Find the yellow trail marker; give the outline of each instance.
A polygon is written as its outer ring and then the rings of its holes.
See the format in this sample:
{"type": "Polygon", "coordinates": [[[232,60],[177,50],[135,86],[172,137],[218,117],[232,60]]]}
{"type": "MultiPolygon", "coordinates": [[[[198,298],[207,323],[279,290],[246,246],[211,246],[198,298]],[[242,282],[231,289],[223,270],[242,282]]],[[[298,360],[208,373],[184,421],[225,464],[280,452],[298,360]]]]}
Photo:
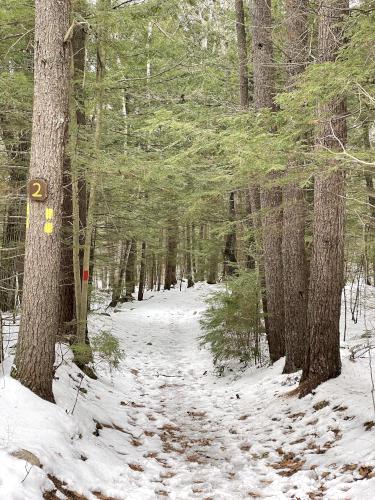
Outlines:
{"type": "Polygon", "coordinates": [[[45,221],[44,228],[44,232],[49,235],[53,233],[54,227],[53,222],[54,210],[50,208],[46,208],[45,213],[46,223],[45,221]]]}
{"type": "Polygon", "coordinates": [[[28,229],[30,225],[29,219],[30,217],[30,205],[31,204],[27,203],[26,210],[26,229],[28,229]]]}

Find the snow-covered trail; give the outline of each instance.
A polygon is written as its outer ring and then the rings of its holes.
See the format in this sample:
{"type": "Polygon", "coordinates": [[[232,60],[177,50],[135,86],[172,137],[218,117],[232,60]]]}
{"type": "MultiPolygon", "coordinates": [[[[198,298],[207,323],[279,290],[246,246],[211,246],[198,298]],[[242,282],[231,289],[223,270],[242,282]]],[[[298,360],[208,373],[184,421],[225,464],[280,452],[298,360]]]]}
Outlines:
{"type": "MultiPolygon", "coordinates": [[[[166,496],[173,499],[238,499],[247,498],[290,499],[327,498],[331,499],[374,498],[372,492],[367,498],[362,484],[360,496],[356,497],[356,485],[352,474],[363,480],[358,472],[360,465],[354,467],[342,445],[345,428],[353,431],[353,415],[344,402],[346,398],[343,389],[353,376],[368,389],[368,374],[350,366],[350,372],[330,384],[338,390],[335,396],[327,383],[317,395],[300,400],[283,396],[295,387],[299,377],[281,375],[282,362],[272,367],[249,371],[243,376],[218,378],[214,373],[211,354],[199,346],[198,338],[201,333],[199,321],[210,287],[199,284],[194,290],[173,291],[155,294],[142,303],[127,304],[113,315],[113,331],[120,339],[127,353],[126,363],[133,377],[131,401],[125,401],[132,413],[132,423],[139,438],[136,443],[139,456],[133,465],[140,467],[135,472],[135,488],[123,497],[144,500],[166,496]],[[136,484],[142,485],[142,489],[137,490],[136,484]]],[[[352,439],[363,431],[363,423],[359,423],[355,431],[345,436],[352,459],[358,451],[354,451],[352,439]]],[[[371,460],[366,462],[366,466],[375,461],[374,449],[362,442],[358,459],[369,458],[367,451],[371,450],[371,460]]],[[[367,392],[367,410],[371,416],[370,396],[367,392]]],[[[349,390],[349,396],[355,406],[355,395],[349,390]]],[[[357,406],[364,409],[363,400],[357,406]]]]}
{"type": "MultiPolygon", "coordinates": [[[[294,499],[373,500],[375,488],[375,423],[373,419],[367,358],[349,362],[343,349],[343,375],[323,385],[313,394],[301,400],[289,394],[297,385],[299,377],[282,375],[282,360],[273,366],[220,377],[215,376],[210,351],[199,347],[200,316],[205,307],[204,299],[213,288],[199,283],[194,289],[148,294],[145,301],[124,304],[107,315],[98,312],[91,315],[90,328],[92,332],[106,330],[117,336],[127,356],[112,374],[104,365],[97,367],[98,380],[83,379],[67,353],[57,372],[54,388],[57,405],[44,402],[6,375],[0,386],[0,500],[80,499],[84,500],[154,500],[165,498],[176,500],[239,500],[247,498],[282,500],[294,499]],[[25,450],[37,459],[32,467],[25,452],[13,454],[18,450],[25,450]]],[[[10,367],[10,357],[5,370],[10,367]]]]}
{"type": "Polygon", "coordinates": [[[212,360],[207,350],[198,349],[199,313],[202,309],[202,294],[184,292],[165,293],[161,301],[150,299],[137,307],[118,314],[113,331],[122,339],[122,318],[137,327],[130,337],[124,341],[134,376],[135,387],[138,391],[136,404],[143,404],[138,413],[146,413],[149,422],[147,432],[155,433],[160,439],[163,447],[154,458],[151,451],[150,458],[161,464],[160,482],[154,492],[176,498],[210,497],[217,498],[241,498],[244,494],[244,479],[239,476],[249,458],[243,455],[249,450],[245,438],[236,432],[236,420],[242,415],[238,397],[228,386],[222,385],[212,373],[212,360]]]}

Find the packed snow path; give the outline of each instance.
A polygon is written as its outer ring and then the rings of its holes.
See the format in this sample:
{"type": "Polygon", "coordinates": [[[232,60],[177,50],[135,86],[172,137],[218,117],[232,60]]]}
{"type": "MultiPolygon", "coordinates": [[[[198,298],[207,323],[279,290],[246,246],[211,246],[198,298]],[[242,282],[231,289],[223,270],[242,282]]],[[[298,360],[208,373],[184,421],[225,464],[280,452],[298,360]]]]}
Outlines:
{"type": "Polygon", "coordinates": [[[188,499],[214,500],[255,498],[281,500],[286,499],[373,500],[375,488],[375,424],[372,411],[367,360],[344,361],[344,375],[318,389],[316,394],[300,400],[289,393],[297,386],[298,376],[281,376],[282,362],[270,367],[219,377],[215,376],[210,351],[199,347],[199,318],[205,307],[204,299],[212,288],[198,284],[195,289],[148,294],[144,302],[127,303],[111,311],[110,317],[97,312],[91,316],[91,331],[108,330],[118,337],[127,356],[118,369],[111,374],[105,366],[97,366],[99,380],[82,379],[67,354],[58,370],[54,387],[57,405],[52,405],[37,398],[17,382],[6,377],[0,394],[0,500],[85,499],[119,500],[188,499]],[[38,457],[32,468],[25,453],[11,456],[10,452],[22,449],[38,457]]]}
{"type": "MultiPolygon", "coordinates": [[[[203,309],[201,294],[173,293],[173,300],[171,304],[171,294],[165,293],[161,300],[145,302],[140,306],[120,314],[131,320],[134,329],[126,341],[129,362],[132,366],[137,398],[129,404],[140,407],[133,417],[137,424],[137,414],[148,418],[147,433],[154,433],[162,443],[162,450],[149,453],[147,457],[161,465],[159,479],[155,478],[155,493],[176,498],[210,497],[241,498],[244,494],[244,489],[252,487],[253,483],[244,468],[246,464],[243,453],[249,449],[245,431],[236,427],[241,411],[241,405],[235,391],[228,386],[223,387],[212,373],[212,359],[207,351],[198,349],[197,337],[199,312],[203,309]]],[[[119,316],[114,331],[120,335],[121,323],[119,316]]],[[[140,477],[141,484],[144,479],[140,477]]]]}

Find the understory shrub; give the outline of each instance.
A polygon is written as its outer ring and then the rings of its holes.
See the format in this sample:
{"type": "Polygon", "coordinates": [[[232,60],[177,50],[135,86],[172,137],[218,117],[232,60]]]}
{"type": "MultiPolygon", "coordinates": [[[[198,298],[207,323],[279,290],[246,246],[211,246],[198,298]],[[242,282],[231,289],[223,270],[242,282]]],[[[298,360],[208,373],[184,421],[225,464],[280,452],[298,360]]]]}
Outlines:
{"type": "Polygon", "coordinates": [[[226,283],[226,289],[214,292],[207,300],[209,306],[203,314],[201,323],[204,333],[200,338],[201,344],[208,345],[213,354],[215,365],[218,361],[235,360],[247,363],[251,361],[255,363],[261,362],[261,346],[264,334],[264,330],[260,305],[260,289],[256,272],[252,270],[242,271],[226,283]]]}
{"type": "Polygon", "coordinates": [[[94,335],[90,336],[90,345],[78,343],[72,345],[71,348],[74,354],[75,362],[79,365],[83,365],[93,360],[93,355],[100,361],[107,363],[110,369],[117,369],[120,363],[124,359],[125,354],[120,345],[118,338],[106,331],[101,331],[94,335]]]}
{"type": "Polygon", "coordinates": [[[125,354],[124,350],[120,348],[120,343],[117,337],[106,331],[100,331],[99,333],[91,337],[90,341],[93,352],[97,354],[100,359],[104,361],[109,365],[110,369],[116,369],[124,358],[125,354]]]}

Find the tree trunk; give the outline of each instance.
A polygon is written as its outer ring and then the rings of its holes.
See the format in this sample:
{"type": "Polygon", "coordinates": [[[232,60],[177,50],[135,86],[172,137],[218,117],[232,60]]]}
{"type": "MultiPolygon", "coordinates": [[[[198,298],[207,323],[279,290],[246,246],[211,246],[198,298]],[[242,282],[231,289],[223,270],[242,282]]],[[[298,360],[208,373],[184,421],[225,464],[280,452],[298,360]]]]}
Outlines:
{"type": "Polygon", "coordinates": [[[186,260],[187,284],[188,288],[193,287],[194,285],[192,266],[192,229],[190,224],[187,224],[186,233],[186,260]]]}
{"type": "MultiPolygon", "coordinates": [[[[307,299],[308,277],[305,250],[305,204],[303,188],[298,184],[298,174],[301,168],[297,161],[290,160],[286,170],[286,175],[297,177],[283,188],[283,241],[282,248],[284,283],[285,337],[286,355],[284,373],[292,373],[302,368],[305,356],[306,347],[307,313],[307,299]]],[[[286,31],[287,79],[287,91],[293,89],[296,76],[304,70],[307,57],[307,36],[308,32],[307,15],[308,4],[307,0],[287,0],[285,16],[286,31]]]]}
{"type": "Polygon", "coordinates": [[[132,238],[130,245],[131,245],[126,268],[125,275],[126,298],[131,299],[132,295],[135,291],[136,274],[135,266],[136,268],[137,252],[137,245],[136,241],[132,238]]]}
{"type": "MultiPolygon", "coordinates": [[[[71,42],[72,48],[71,98],[70,109],[70,177],[70,187],[65,193],[71,196],[71,201],[64,200],[64,204],[71,205],[71,222],[67,226],[72,238],[71,253],[74,289],[68,290],[74,298],[75,306],[73,316],[70,320],[75,322],[75,332],[71,343],[77,343],[79,335],[79,323],[81,316],[81,304],[83,261],[84,231],[86,227],[87,203],[86,179],[78,173],[77,157],[77,151],[80,140],[80,132],[86,124],[84,93],[85,65],[86,61],[86,33],[84,25],[75,25],[71,42]]],[[[67,314],[62,320],[69,321],[67,314]]],[[[76,363],[81,364],[77,358],[76,363]]],[[[87,335],[85,334],[86,341],[88,341],[87,335]]]]}
{"type": "Polygon", "coordinates": [[[231,192],[229,196],[228,211],[228,216],[230,225],[231,223],[230,229],[227,235],[226,235],[224,251],[224,267],[223,272],[224,276],[231,276],[236,273],[237,267],[237,260],[235,251],[236,247],[236,230],[234,226],[235,220],[235,193],[231,192]]]}
{"type": "Polygon", "coordinates": [[[95,115],[94,152],[94,163],[90,178],[90,186],[87,213],[87,218],[86,227],[84,233],[83,256],[83,266],[81,286],[80,307],[80,316],[78,320],[77,339],[79,344],[86,344],[87,320],[87,316],[89,305],[89,292],[90,272],[92,269],[92,255],[95,248],[95,237],[94,239],[96,197],[97,191],[98,173],[100,158],[100,151],[102,136],[102,127],[104,103],[104,87],[103,83],[106,66],[106,56],[104,44],[105,31],[101,21],[101,16],[107,12],[110,7],[110,0],[99,0],[97,4],[98,22],[97,26],[96,69],[95,115]]]}
{"type": "MultiPolygon", "coordinates": [[[[368,222],[366,225],[366,232],[365,236],[366,240],[365,244],[366,260],[366,280],[367,284],[371,285],[371,277],[373,286],[375,286],[375,254],[374,250],[375,244],[375,192],[373,180],[373,171],[368,168],[365,174],[365,179],[367,191],[369,209],[368,222]],[[370,249],[370,256],[368,253],[370,249]]],[[[371,133],[368,126],[364,126],[364,147],[372,150],[373,146],[370,136],[371,133]]]]}
{"type": "Polygon", "coordinates": [[[303,190],[296,184],[290,184],[283,189],[284,201],[283,236],[284,293],[285,297],[284,303],[285,313],[285,335],[286,355],[284,373],[292,373],[302,368],[305,357],[307,341],[307,312],[308,278],[307,265],[305,253],[305,203],[303,190]]]}
{"type": "Polygon", "coordinates": [[[252,3],[252,30],[253,34],[252,43],[253,65],[254,95],[254,104],[256,111],[265,108],[275,109],[273,98],[274,98],[274,69],[273,52],[272,29],[273,29],[271,0],[258,0],[252,3]]]}
{"type": "Polygon", "coordinates": [[[218,279],[218,262],[220,250],[220,245],[218,241],[213,238],[212,232],[209,227],[206,227],[206,242],[208,246],[208,255],[206,260],[207,264],[207,284],[216,284],[218,279]]]}
{"type": "Polygon", "coordinates": [[[143,299],[145,286],[146,270],[146,243],[144,240],[142,243],[141,250],[141,254],[140,271],[139,278],[138,297],[138,301],[142,301],[143,299]]]}
{"type": "Polygon", "coordinates": [[[110,306],[114,308],[120,300],[122,295],[124,284],[124,277],[126,270],[129,258],[131,247],[131,241],[127,241],[121,240],[118,244],[118,249],[117,262],[115,272],[115,276],[114,285],[112,291],[112,300],[110,306]]]}
{"type": "Polygon", "coordinates": [[[269,334],[269,324],[266,289],[263,252],[262,254],[263,247],[262,234],[262,227],[260,211],[260,191],[257,186],[249,187],[249,192],[250,208],[252,216],[252,222],[254,229],[254,235],[256,250],[256,259],[258,266],[258,277],[261,293],[261,297],[265,331],[267,338],[268,344],[270,347],[269,334]]]}
{"type": "Polygon", "coordinates": [[[256,255],[255,244],[254,229],[255,229],[252,215],[251,200],[250,190],[246,188],[245,193],[245,207],[247,218],[246,230],[248,230],[250,234],[248,238],[246,238],[246,245],[245,254],[246,258],[245,263],[245,269],[256,269],[256,255]]]}
{"type": "MultiPolygon", "coordinates": [[[[345,207],[345,174],[332,153],[332,159],[325,166],[321,165],[315,177],[314,198],[314,231],[308,303],[308,320],[309,346],[300,386],[301,397],[310,392],[321,383],[337,376],[341,373],[339,321],[340,317],[342,288],[344,283],[344,229],[345,207]]],[[[330,0],[319,6],[318,62],[322,63],[335,60],[344,35],[342,22],[348,11],[348,0],[330,0]]],[[[327,104],[318,106],[319,127],[317,131],[316,146],[317,150],[341,150],[341,144],[346,144],[346,102],[338,97],[327,104]]]]}
{"type": "Polygon", "coordinates": [[[39,396],[53,402],[54,398],[52,388],[56,335],[59,325],[59,276],[61,252],[60,235],[62,213],[61,209],[63,189],[63,166],[68,115],[69,83],[69,45],[63,41],[69,27],[70,2],[66,0],[35,0],[34,87],[33,125],[29,179],[44,178],[48,184],[48,197],[46,202],[29,201],[28,208],[25,253],[25,271],[21,321],[15,363],[12,375],[39,396]]]}
{"type": "Polygon", "coordinates": [[[197,252],[196,259],[196,275],[195,277],[196,281],[204,281],[205,275],[206,265],[206,261],[204,253],[203,245],[205,238],[205,227],[202,223],[199,228],[199,232],[197,248],[196,247],[197,252]]]}
{"type": "Polygon", "coordinates": [[[152,291],[154,290],[155,284],[156,266],[156,259],[155,254],[156,253],[152,252],[151,264],[150,277],[148,285],[148,289],[152,291]]]}
{"type": "Polygon", "coordinates": [[[167,250],[165,270],[164,290],[170,290],[171,286],[177,285],[176,269],[177,261],[177,237],[178,229],[176,221],[170,221],[167,230],[167,250]]]}
{"type": "Polygon", "coordinates": [[[283,268],[282,263],[282,214],[281,203],[282,197],[280,188],[273,187],[271,188],[261,188],[260,198],[262,213],[262,228],[264,251],[264,263],[267,305],[268,327],[268,339],[270,354],[270,358],[273,363],[285,355],[284,318],[283,268]]]}
{"type": "Polygon", "coordinates": [[[66,156],[64,162],[63,185],[62,222],[60,277],[60,321],[59,338],[67,337],[72,339],[75,337],[76,325],[74,324],[75,314],[75,300],[74,277],[73,254],[72,233],[71,229],[73,216],[72,197],[72,190],[70,168],[70,158],[66,156]]]}
{"type": "Polygon", "coordinates": [[[247,41],[243,0],[235,0],[236,26],[238,55],[239,59],[239,82],[240,104],[242,109],[247,109],[249,104],[249,88],[247,53],[247,41]]]}
{"type": "MultiPolygon", "coordinates": [[[[270,171],[267,181],[271,186],[262,186],[260,194],[264,256],[264,270],[266,289],[268,325],[267,337],[270,351],[270,358],[273,363],[285,354],[284,317],[283,270],[282,253],[282,227],[281,190],[278,186],[278,176],[270,171]]],[[[268,109],[275,110],[273,99],[274,95],[274,70],[272,32],[273,25],[272,16],[271,0],[260,0],[253,3],[253,38],[252,42],[253,56],[254,104],[256,110],[268,109]]]]}
{"type": "MultiPolygon", "coordinates": [[[[78,248],[74,250],[73,219],[73,203],[72,168],[76,168],[75,161],[76,151],[71,151],[69,156],[65,157],[63,183],[64,181],[63,203],[62,242],[62,250],[60,272],[60,301],[61,305],[60,324],[61,335],[68,335],[74,341],[77,329],[76,306],[76,292],[74,256],[75,251],[80,252],[78,248]]],[[[83,86],[85,71],[86,27],[78,23],[74,28],[71,43],[72,82],[71,109],[70,144],[76,148],[78,142],[79,128],[85,125],[86,121],[84,106],[83,86]],[[73,133],[75,136],[72,141],[73,133]]],[[[86,190],[81,189],[78,195],[80,198],[79,205],[85,205],[84,214],[86,209],[86,190]]],[[[80,224],[87,222],[80,217],[80,224]]],[[[81,178],[81,183],[86,181],[81,178]]]]}

